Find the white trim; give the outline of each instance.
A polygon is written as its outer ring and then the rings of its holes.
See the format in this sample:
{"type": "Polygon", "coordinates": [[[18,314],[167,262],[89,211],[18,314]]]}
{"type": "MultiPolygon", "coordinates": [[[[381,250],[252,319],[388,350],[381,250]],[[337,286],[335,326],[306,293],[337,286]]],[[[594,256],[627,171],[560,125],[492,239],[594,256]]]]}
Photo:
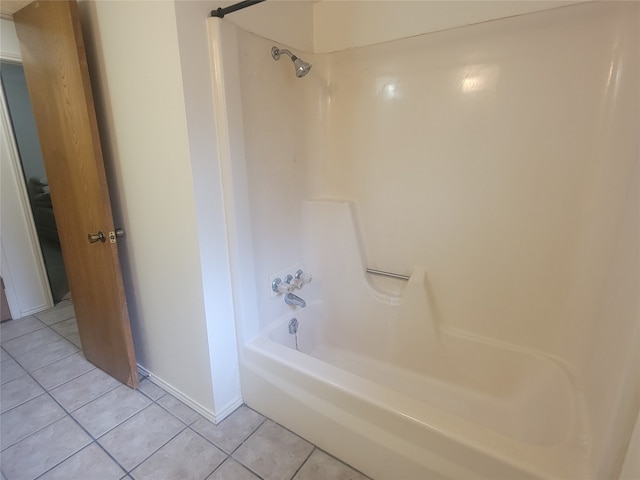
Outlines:
{"type": "Polygon", "coordinates": [[[9,18],[2,18],[0,21],[0,57],[7,60],[21,63],[21,57],[20,46],[13,20],[9,18]]]}
{"type": "Polygon", "coordinates": [[[22,64],[22,60],[20,56],[10,53],[2,52],[0,55],[1,60],[7,62],[19,64],[22,64]]]}
{"type": "Polygon", "coordinates": [[[55,306],[52,301],[51,305],[43,304],[31,308],[26,310],[21,310],[21,318],[39,313],[52,308],[55,306]]]}
{"type": "Polygon", "coordinates": [[[5,289],[5,292],[10,314],[12,319],[21,318],[18,297],[17,299],[16,290],[13,281],[13,277],[11,273],[2,242],[0,236],[0,266],[1,264],[0,273],[2,277],[5,289]],[[16,317],[16,312],[20,316],[16,317]]]}
{"type": "Polygon", "coordinates": [[[145,368],[138,364],[137,367],[140,376],[148,378],[153,383],[166,391],[181,401],[208,420],[215,424],[219,423],[232,413],[244,403],[242,397],[240,396],[225,405],[220,412],[212,412],[174,387],[145,368]]]}

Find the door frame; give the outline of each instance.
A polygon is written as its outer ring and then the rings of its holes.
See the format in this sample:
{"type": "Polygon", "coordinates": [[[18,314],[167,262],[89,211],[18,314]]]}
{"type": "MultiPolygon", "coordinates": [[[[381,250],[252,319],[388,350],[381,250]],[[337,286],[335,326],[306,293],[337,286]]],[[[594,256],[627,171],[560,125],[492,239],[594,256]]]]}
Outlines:
{"type": "MultiPolygon", "coordinates": [[[[7,250],[7,246],[12,247],[3,242],[2,249],[3,277],[5,281],[5,289],[12,318],[20,318],[43,311],[54,306],[54,303],[44,260],[33,216],[28,197],[27,187],[22,174],[22,167],[15,136],[12,126],[4,91],[0,87],[0,112],[2,124],[2,134],[7,140],[7,149],[9,153],[10,172],[3,172],[3,174],[11,176],[11,180],[16,184],[19,195],[17,203],[19,210],[18,214],[27,226],[28,245],[31,255],[35,260],[38,286],[44,297],[46,303],[23,311],[18,299],[19,295],[14,284],[13,275],[6,257],[11,255],[7,250]]],[[[0,51],[0,60],[6,62],[22,65],[22,60],[20,56],[0,51]]]]}

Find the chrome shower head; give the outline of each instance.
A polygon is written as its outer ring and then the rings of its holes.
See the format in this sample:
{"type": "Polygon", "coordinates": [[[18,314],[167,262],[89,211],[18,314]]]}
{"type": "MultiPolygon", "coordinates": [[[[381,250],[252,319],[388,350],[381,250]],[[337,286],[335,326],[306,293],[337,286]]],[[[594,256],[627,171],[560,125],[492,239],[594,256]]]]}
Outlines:
{"type": "Polygon", "coordinates": [[[273,45],[271,52],[272,56],[275,60],[279,60],[281,54],[284,54],[290,57],[294,64],[296,76],[300,78],[304,77],[308,73],[312,67],[312,65],[299,58],[287,49],[280,49],[273,45]]]}

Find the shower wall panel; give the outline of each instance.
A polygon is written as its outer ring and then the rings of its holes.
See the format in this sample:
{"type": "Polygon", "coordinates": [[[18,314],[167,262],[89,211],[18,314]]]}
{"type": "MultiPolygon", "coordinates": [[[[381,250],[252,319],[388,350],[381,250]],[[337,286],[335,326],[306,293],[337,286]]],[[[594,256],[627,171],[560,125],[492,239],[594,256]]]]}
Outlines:
{"type": "MultiPolygon", "coordinates": [[[[452,328],[549,353],[565,361],[584,390],[596,453],[623,451],[639,407],[639,307],[636,293],[640,290],[638,173],[640,129],[638,3],[594,2],[330,54],[328,104],[325,196],[355,199],[368,265],[373,268],[407,274],[416,265],[424,265],[431,285],[437,321],[452,328]]],[[[610,455],[603,465],[609,473],[620,459],[610,455]]]]}
{"type": "MultiPolygon", "coordinates": [[[[310,199],[341,199],[354,200],[367,266],[408,275],[416,264],[424,266],[433,294],[434,319],[447,327],[554,355],[566,364],[585,393],[595,452],[623,451],[638,410],[638,314],[638,161],[639,101],[638,3],[593,2],[327,54],[293,51],[314,65],[309,75],[297,80],[289,59],[273,60],[269,53],[274,42],[237,29],[238,83],[241,99],[251,240],[254,271],[243,273],[253,281],[260,328],[290,311],[281,298],[270,297],[269,275],[304,261],[301,249],[302,201],[310,199]]],[[[610,472],[617,459],[593,459],[610,472]]]]}
{"type": "MultiPolygon", "coordinates": [[[[310,138],[315,130],[310,124],[317,116],[309,107],[312,98],[318,97],[317,80],[308,77],[296,79],[293,63],[284,55],[276,62],[271,56],[271,47],[277,45],[280,49],[289,47],[238,29],[237,34],[239,61],[239,73],[244,131],[245,156],[253,250],[256,296],[261,328],[289,309],[281,297],[271,298],[270,275],[302,263],[300,236],[302,200],[308,195],[308,171],[313,170],[314,155],[310,138]]],[[[314,56],[294,50],[306,60],[315,63],[314,56]]]]}
{"type": "Polygon", "coordinates": [[[567,344],[567,333],[596,322],[606,266],[617,242],[620,226],[615,213],[625,206],[627,183],[635,157],[628,129],[637,127],[638,90],[630,87],[637,76],[637,41],[634,45],[634,4],[606,5],[593,3],[517,17],[331,54],[329,85],[325,195],[356,200],[369,267],[406,274],[417,264],[425,266],[433,288],[439,322],[481,335],[554,353],[573,361],[581,347],[567,344]],[[627,127],[617,130],[611,127],[615,121],[627,127]]]}

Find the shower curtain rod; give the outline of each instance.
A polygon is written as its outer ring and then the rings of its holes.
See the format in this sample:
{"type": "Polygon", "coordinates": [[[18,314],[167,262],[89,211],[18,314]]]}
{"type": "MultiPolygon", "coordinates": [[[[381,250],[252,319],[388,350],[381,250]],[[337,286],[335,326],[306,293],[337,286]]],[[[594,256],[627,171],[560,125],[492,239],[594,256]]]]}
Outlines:
{"type": "Polygon", "coordinates": [[[223,18],[226,14],[235,12],[235,11],[243,9],[264,1],[266,0],[245,0],[237,3],[224,8],[220,8],[211,11],[211,17],[223,18]]]}

